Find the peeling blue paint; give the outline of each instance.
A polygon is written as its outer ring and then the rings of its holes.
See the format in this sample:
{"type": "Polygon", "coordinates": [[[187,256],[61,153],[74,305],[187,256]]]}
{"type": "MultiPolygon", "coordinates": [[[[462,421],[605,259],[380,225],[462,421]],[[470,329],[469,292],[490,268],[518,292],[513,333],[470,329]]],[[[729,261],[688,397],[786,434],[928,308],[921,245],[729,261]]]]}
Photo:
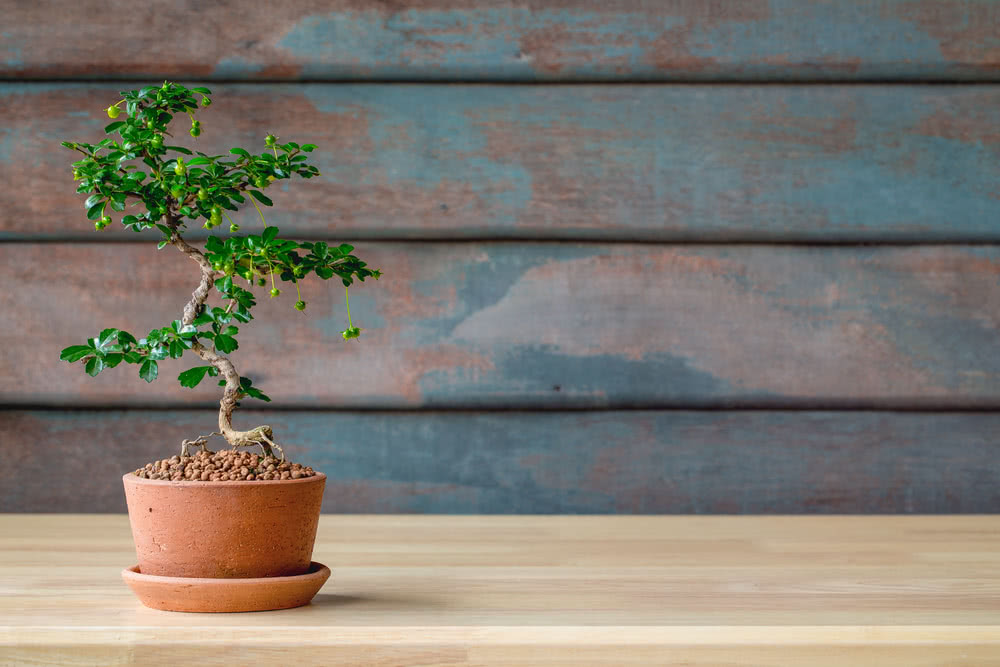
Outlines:
{"type": "Polygon", "coordinates": [[[263,64],[255,63],[236,57],[228,57],[220,60],[216,63],[211,76],[215,78],[239,80],[248,79],[252,79],[254,75],[263,69],[263,64]]]}
{"type": "Polygon", "coordinates": [[[532,176],[525,166],[514,161],[491,158],[478,116],[492,108],[504,108],[510,101],[502,90],[486,87],[471,97],[460,88],[406,85],[379,87],[349,85],[345,86],[308,86],[302,90],[318,109],[327,113],[346,113],[363,108],[367,115],[369,136],[376,150],[370,155],[371,163],[361,166],[360,173],[356,164],[345,165],[329,155],[320,164],[321,171],[333,180],[347,183],[358,182],[363,185],[410,184],[430,191],[443,182],[461,185],[481,196],[488,196],[497,208],[511,217],[527,205],[532,195],[532,176]]]}
{"type": "MultiPolygon", "coordinates": [[[[501,401],[505,406],[525,408],[535,406],[545,397],[560,396],[560,403],[570,402],[574,405],[599,408],[671,403],[689,403],[693,394],[709,401],[713,397],[730,397],[735,393],[727,381],[691,367],[685,359],[667,354],[653,353],[638,361],[612,354],[574,355],[562,353],[550,346],[541,344],[536,346],[493,346],[490,351],[496,367],[495,371],[487,372],[458,368],[428,373],[421,378],[420,385],[425,405],[431,408],[439,406],[487,407],[501,401]]],[[[474,341],[465,342],[475,350],[474,341]]],[[[760,391],[761,398],[770,395],[760,391]]]]}
{"type": "MultiPolygon", "coordinates": [[[[576,412],[247,412],[248,423],[271,423],[291,458],[327,473],[324,512],[488,514],[621,513],[733,514],[750,513],[995,513],[1000,505],[1000,485],[990,457],[1000,415],[978,413],[640,411],[576,412]]],[[[7,431],[30,434],[34,444],[0,471],[0,512],[123,512],[124,506],[119,475],[79,477],[80,444],[99,439],[109,460],[121,461],[123,471],[175,452],[178,440],[212,428],[215,411],[6,411],[0,417],[7,431]],[[43,476],[50,484],[6,483],[14,479],[36,479],[43,476]]]]}
{"type": "Polygon", "coordinates": [[[961,69],[944,59],[941,41],[908,18],[912,13],[905,2],[882,2],[870,8],[860,4],[771,0],[765,17],[742,20],[721,15],[716,21],[702,22],[701,16],[669,10],[642,12],[525,8],[393,11],[377,9],[328,13],[304,18],[277,43],[303,64],[302,74],[308,78],[364,74],[374,77],[533,79],[558,76],[571,79],[628,76],[663,80],[679,75],[709,79],[738,75],[776,79],[801,76],[804,67],[811,76],[877,75],[918,78],[932,68],[955,72],[961,69]],[[540,67],[528,46],[537,46],[537,35],[547,36],[542,53],[550,46],[558,52],[556,72],[540,67]],[[661,67],[654,49],[665,39],[692,64],[661,67]]]}
{"type": "MultiPolygon", "coordinates": [[[[769,0],[768,19],[752,21],[724,21],[708,29],[698,26],[688,41],[692,54],[703,58],[717,60],[747,69],[760,69],[769,63],[778,63],[794,54],[819,68],[828,63],[855,63],[861,68],[911,62],[941,62],[941,42],[920,29],[915,23],[884,13],[876,21],[842,2],[810,2],[807,7],[799,0],[769,0]]],[[[893,8],[901,17],[907,14],[903,3],[879,2],[879,8],[893,8]]]]}

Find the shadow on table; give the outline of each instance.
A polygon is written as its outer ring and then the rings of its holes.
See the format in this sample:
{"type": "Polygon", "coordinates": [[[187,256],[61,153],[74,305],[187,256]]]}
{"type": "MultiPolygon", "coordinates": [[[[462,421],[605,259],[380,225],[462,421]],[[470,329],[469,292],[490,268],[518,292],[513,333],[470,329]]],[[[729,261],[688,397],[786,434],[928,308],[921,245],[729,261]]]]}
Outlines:
{"type": "Polygon", "coordinates": [[[311,604],[316,607],[350,608],[354,610],[384,610],[405,611],[418,611],[444,609],[447,605],[446,601],[429,596],[411,595],[375,594],[345,595],[320,593],[314,597],[311,604]]]}

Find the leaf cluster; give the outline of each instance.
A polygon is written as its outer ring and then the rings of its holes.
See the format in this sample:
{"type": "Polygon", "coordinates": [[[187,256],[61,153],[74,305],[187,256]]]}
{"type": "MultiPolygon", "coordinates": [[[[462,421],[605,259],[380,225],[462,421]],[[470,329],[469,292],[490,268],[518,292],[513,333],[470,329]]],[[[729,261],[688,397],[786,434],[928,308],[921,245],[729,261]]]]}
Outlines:
{"type": "MultiPolygon", "coordinates": [[[[253,320],[251,309],[258,303],[252,289],[270,284],[272,297],[279,294],[276,281],[298,283],[312,273],[325,280],[338,276],[345,288],[368,277],[379,278],[381,274],[353,254],[353,246],[279,239],[277,227],[268,226],[258,205],[273,206],[273,201],[262,192],[273,183],[296,175],[308,179],[320,175],[317,167],[308,163],[308,154],[315,150],[315,144],[281,143],[270,134],[265,137],[265,150],[258,154],[236,146],[226,155],[210,155],[168,142],[171,124],[180,114],[190,117],[192,138],[201,135],[200,121],[194,118],[199,108],[211,105],[210,89],[167,83],[120,93],[123,98],[106,110],[113,121],[103,129],[108,136],[95,144],[64,141],[62,145],[83,155],[72,164],[78,192],[86,194],[86,216],[99,231],[112,222],[108,212],[124,212],[131,206],[140,209],[121,216],[122,225],[137,232],[155,227],[162,235],[157,248],[173,243],[189,254],[202,255],[216,273],[209,276],[226,307],[203,307],[190,326],[178,320],[139,339],[124,330],[106,329],[85,344],[66,347],[59,358],[69,362],[81,362],[92,377],[123,362],[138,365],[140,377],[151,383],[158,375],[158,361],[181,358],[186,350],[207,348],[225,355],[238,349],[239,324],[253,320]],[[203,252],[194,249],[181,238],[189,222],[204,219],[209,230],[249,201],[256,208],[265,227],[260,234],[238,235],[239,226],[231,221],[229,236],[209,235],[203,252]],[[235,284],[238,279],[246,280],[246,287],[235,284]]],[[[185,388],[197,386],[207,376],[219,375],[214,366],[198,366],[182,372],[178,379],[185,388]]],[[[248,378],[240,377],[240,396],[270,401],[248,378]]],[[[361,330],[351,324],[348,304],[348,329],[342,333],[345,341],[359,336],[361,330]]],[[[294,307],[301,311],[306,307],[300,296],[294,307]]]]}

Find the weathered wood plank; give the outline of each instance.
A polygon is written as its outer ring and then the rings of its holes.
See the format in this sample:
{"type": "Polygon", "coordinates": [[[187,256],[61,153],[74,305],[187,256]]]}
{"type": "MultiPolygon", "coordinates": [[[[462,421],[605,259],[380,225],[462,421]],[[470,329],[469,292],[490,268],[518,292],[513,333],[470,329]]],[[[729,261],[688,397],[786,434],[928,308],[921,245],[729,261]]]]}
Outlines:
{"type": "MultiPolygon", "coordinates": [[[[277,205],[271,220],[285,231],[316,238],[401,239],[534,238],[681,241],[1000,241],[1000,86],[565,86],[315,85],[216,86],[216,103],[204,113],[204,133],[196,144],[205,151],[225,153],[234,145],[261,146],[265,130],[319,145],[320,179],[272,188],[277,205]]],[[[123,85],[0,84],[0,142],[0,164],[5,165],[5,187],[0,193],[0,239],[93,239],[95,234],[71,185],[69,152],[57,144],[64,139],[97,141],[108,121],[104,110],[123,85]]],[[[122,230],[105,238],[137,238],[122,230]]]]}
{"type": "Polygon", "coordinates": [[[756,0],[732,2],[626,0],[610,3],[587,0],[473,2],[469,0],[407,0],[389,3],[310,0],[286,4],[217,2],[187,5],[161,0],[137,4],[119,0],[68,2],[15,2],[5,9],[0,78],[169,78],[298,80],[405,79],[428,80],[652,80],[995,79],[1000,65],[1000,11],[989,0],[839,0],[756,0]]]}
{"type": "MultiPolygon", "coordinates": [[[[240,422],[272,424],[294,459],[312,464],[328,475],[324,512],[531,513],[951,513],[1000,511],[1000,469],[996,464],[1000,415],[982,413],[790,412],[683,412],[608,412],[498,413],[248,412],[240,422]]],[[[0,411],[4,465],[0,467],[0,512],[124,512],[121,473],[172,453],[181,439],[212,430],[216,414],[211,411],[0,411]],[[122,470],[94,467],[94,461],[114,461],[122,470]]]]}
{"type": "MultiPolygon", "coordinates": [[[[1000,407],[1000,355],[996,354],[1000,314],[1000,246],[853,247],[496,243],[365,243],[356,251],[387,274],[352,291],[353,322],[366,330],[359,341],[342,341],[346,320],[340,286],[312,279],[303,286],[307,312],[293,311],[294,292],[269,300],[263,287],[255,321],[242,335],[233,361],[280,405],[330,407],[702,407],[710,405],[1000,407]]],[[[160,380],[147,387],[129,365],[89,378],[80,366],[57,361],[59,351],[111,325],[141,335],[178,317],[196,280],[195,266],[171,247],[158,252],[149,244],[0,244],[0,350],[0,403],[27,405],[209,405],[218,400],[216,387],[181,388],[174,378],[196,360],[163,361],[160,380]]]]}

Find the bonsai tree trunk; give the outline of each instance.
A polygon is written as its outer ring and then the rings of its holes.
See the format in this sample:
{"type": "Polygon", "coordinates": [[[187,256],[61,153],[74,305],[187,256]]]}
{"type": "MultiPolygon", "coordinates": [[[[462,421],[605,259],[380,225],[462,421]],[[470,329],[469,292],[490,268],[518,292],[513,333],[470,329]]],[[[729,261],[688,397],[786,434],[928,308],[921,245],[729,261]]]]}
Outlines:
{"type": "MultiPolygon", "coordinates": [[[[200,358],[216,368],[225,381],[225,386],[219,412],[219,434],[234,448],[259,445],[267,456],[273,455],[272,448],[282,449],[273,441],[273,431],[269,425],[261,425],[245,431],[235,430],[232,425],[232,415],[242,394],[239,374],[231,360],[226,356],[206,347],[200,341],[194,341],[191,348],[200,358]]],[[[197,263],[201,270],[201,279],[190,300],[184,307],[182,325],[191,325],[202,311],[215,279],[224,274],[214,270],[202,252],[185,241],[177,231],[177,219],[170,218],[168,224],[173,231],[170,242],[197,263]]],[[[202,437],[182,443],[182,453],[186,453],[187,446],[194,444],[204,447],[207,437],[202,437]]]]}

